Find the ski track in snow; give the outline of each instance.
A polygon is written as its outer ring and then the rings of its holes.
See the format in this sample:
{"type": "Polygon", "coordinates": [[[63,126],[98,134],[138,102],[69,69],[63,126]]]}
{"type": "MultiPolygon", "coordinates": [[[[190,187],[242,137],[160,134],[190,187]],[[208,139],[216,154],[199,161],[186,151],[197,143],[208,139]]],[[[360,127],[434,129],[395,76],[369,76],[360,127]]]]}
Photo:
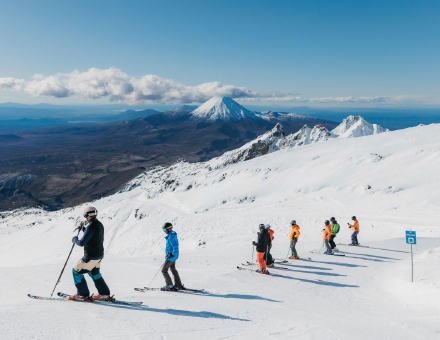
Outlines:
{"type": "MultiPolygon", "coordinates": [[[[101,273],[118,299],[145,302],[141,307],[31,300],[26,294],[49,296],[71,247],[75,219],[80,216],[85,205],[56,212],[46,212],[35,209],[1,213],[0,226],[0,332],[2,339],[119,338],[142,339],[379,339],[440,339],[440,275],[437,269],[440,258],[440,229],[438,223],[440,183],[439,176],[440,125],[430,125],[361,138],[332,140],[295,149],[279,151],[248,161],[210,169],[204,164],[179,163],[170,168],[149,172],[135,179],[121,193],[86,204],[96,206],[106,230],[105,255],[101,273]],[[269,269],[273,275],[265,276],[254,272],[237,270],[236,265],[257,259],[250,243],[256,238],[259,223],[270,223],[275,233],[272,255],[278,259],[284,259],[289,248],[290,219],[296,219],[302,230],[297,248],[299,255],[313,259],[279,264],[289,270],[269,269]],[[179,236],[180,254],[177,267],[184,283],[191,288],[205,288],[205,293],[136,292],[133,288],[148,286],[163,262],[165,242],[161,226],[166,221],[172,221],[179,236]],[[345,257],[309,253],[322,245],[323,221],[335,215],[342,228],[335,242],[349,244],[351,231],[346,224],[354,213],[359,218],[361,229],[358,240],[371,248],[338,246],[345,257]],[[418,243],[414,248],[415,282],[411,283],[409,246],[405,244],[404,230],[417,230],[418,243]]],[[[75,247],[57,291],[74,293],[71,269],[82,255],[82,249],[75,247]]],[[[160,272],[151,287],[164,285],[160,272]]],[[[91,292],[96,293],[91,280],[87,277],[91,292]]]]}

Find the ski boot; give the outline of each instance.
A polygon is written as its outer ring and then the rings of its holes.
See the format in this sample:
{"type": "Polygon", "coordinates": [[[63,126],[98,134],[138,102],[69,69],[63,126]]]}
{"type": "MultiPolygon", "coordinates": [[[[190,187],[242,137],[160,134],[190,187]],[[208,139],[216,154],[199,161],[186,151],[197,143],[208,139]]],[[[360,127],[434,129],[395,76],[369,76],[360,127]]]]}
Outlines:
{"type": "Polygon", "coordinates": [[[92,294],[92,299],[94,300],[103,301],[114,302],[115,300],[114,295],[95,295],[97,296],[93,295],[92,294]]]}
{"type": "Polygon", "coordinates": [[[73,295],[69,297],[69,300],[82,301],[92,301],[92,297],[87,296],[73,295]]]}
{"type": "Polygon", "coordinates": [[[261,274],[265,274],[269,275],[269,271],[266,269],[260,268],[256,270],[256,272],[261,274]]]}
{"type": "Polygon", "coordinates": [[[274,265],[274,263],[270,264],[265,265],[268,267],[273,267],[274,265]]]}
{"type": "Polygon", "coordinates": [[[178,291],[178,289],[173,285],[169,285],[171,286],[165,286],[161,288],[161,291],[178,291]]]}
{"type": "Polygon", "coordinates": [[[333,252],[331,252],[325,251],[324,254],[329,255],[333,255],[333,252]]]}
{"type": "Polygon", "coordinates": [[[184,285],[174,285],[174,287],[178,290],[186,290],[186,287],[185,289],[184,285]]]}

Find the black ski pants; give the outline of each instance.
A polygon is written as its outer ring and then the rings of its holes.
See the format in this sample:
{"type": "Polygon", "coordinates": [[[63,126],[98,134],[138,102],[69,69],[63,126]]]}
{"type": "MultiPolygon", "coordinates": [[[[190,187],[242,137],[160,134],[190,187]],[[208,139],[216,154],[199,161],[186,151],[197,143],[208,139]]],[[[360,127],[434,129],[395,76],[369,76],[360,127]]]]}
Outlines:
{"type": "Polygon", "coordinates": [[[170,261],[166,260],[162,268],[162,273],[165,279],[167,287],[173,285],[173,283],[168,271],[170,269],[172,273],[174,278],[175,286],[181,287],[184,285],[182,285],[178,271],[176,269],[176,261],[170,261]]]}
{"type": "Polygon", "coordinates": [[[331,248],[332,249],[334,249],[336,246],[335,242],[334,241],[334,240],[336,236],[337,235],[331,235],[329,241],[331,248]]]}

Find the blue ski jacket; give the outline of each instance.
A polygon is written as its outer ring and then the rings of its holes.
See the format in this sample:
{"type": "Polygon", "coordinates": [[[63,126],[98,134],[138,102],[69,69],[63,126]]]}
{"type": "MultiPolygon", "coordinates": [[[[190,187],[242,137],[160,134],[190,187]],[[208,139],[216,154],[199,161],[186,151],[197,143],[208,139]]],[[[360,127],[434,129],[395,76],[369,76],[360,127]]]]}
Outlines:
{"type": "Polygon", "coordinates": [[[166,241],[165,257],[166,255],[166,258],[168,254],[172,254],[175,255],[171,258],[169,258],[166,260],[173,262],[177,260],[179,256],[179,245],[177,235],[177,233],[171,230],[167,236],[165,237],[166,241]]]}

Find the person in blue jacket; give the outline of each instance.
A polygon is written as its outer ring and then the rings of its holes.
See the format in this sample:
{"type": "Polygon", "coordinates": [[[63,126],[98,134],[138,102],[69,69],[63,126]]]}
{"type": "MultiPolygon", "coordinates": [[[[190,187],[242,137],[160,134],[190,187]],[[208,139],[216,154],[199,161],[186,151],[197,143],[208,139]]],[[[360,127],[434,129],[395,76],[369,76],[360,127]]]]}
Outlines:
{"type": "Polygon", "coordinates": [[[172,230],[174,225],[168,222],[163,225],[162,229],[167,235],[166,237],[165,262],[162,267],[162,273],[165,279],[166,285],[160,289],[166,291],[175,291],[185,289],[182,283],[177,270],[176,269],[176,261],[179,256],[179,245],[177,236],[176,232],[172,230]],[[168,271],[170,268],[174,278],[174,286],[168,271]]]}

